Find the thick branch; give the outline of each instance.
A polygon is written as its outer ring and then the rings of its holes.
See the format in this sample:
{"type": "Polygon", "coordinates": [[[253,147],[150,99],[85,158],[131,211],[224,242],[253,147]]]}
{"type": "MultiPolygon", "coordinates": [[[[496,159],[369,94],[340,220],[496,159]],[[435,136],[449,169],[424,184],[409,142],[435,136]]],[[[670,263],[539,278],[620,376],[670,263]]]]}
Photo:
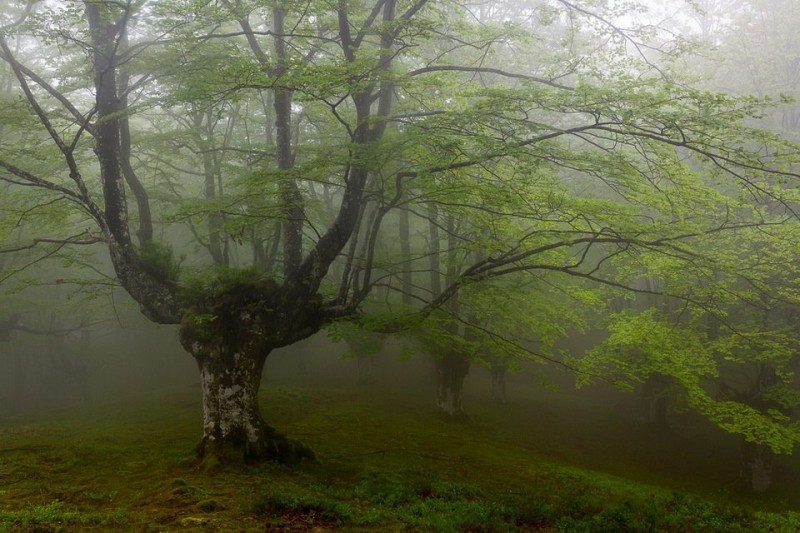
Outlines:
{"type": "MultiPolygon", "coordinates": [[[[287,171],[280,183],[280,195],[286,215],[286,221],[283,225],[284,267],[284,274],[287,279],[294,276],[298,270],[302,260],[303,248],[303,227],[305,219],[304,199],[295,179],[287,171]]],[[[292,140],[292,91],[287,89],[275,89],[273,105],[275,111],[277,163],[280,170],[288,171],[293,167],[292,140]]],[[[289,60],[285,38],[277,38],[273,39],[277,63],[276,76],[280,77],[286,72],[289,60]]],[[[273,10],[273,21],[275,33],[284,33],[285,10],[277,5],[273,10]]]]}
{"type": "Polygon", "coordinates": [[[97,117],[95,150],[100,166],[100,173],[105,204],[105,217],[109,232],[122,247],[128,250],[131,246],[124,179],[121,167],[119,112],[121,112],[117,89],[115,58],[119,28],[116,24],[110,21],[101,13],[102,9],[97,3],[86,1],[85,8],[93,45],[93,69],[97,117]]]}
{"type": "MultiPolygon", "coordinates": [[[[149,197],[147,191],[139,179],[131,163],[131,143],[130,124],[127,114],[123,114],[119,119],[120,141],[120,161],[122,173],[136,200],[139,217],[139,227],[137,234],[140,246],[152,240],[153,236],[153,228],[149,197]]],[[[120,105],[121,109],[127,109],[127,91],[129,83],[129,72],[123,68],[120,73],[120,105]]],[[[127,47],[127,32],[122,35],[127,47]]]]}

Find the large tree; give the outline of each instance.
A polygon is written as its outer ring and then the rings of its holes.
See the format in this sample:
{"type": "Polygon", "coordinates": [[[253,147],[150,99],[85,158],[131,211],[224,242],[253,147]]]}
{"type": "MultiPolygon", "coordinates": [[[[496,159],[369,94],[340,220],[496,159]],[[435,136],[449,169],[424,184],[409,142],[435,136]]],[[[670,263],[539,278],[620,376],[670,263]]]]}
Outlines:
{"type": "MultiPolygon", "coordinates": [[[[761,101],[702,92],[679,83],[654,53],[673,53],[668,42],[648,44],[610,24],[610,14],[566,1],[502,4],[394,0],[278,3],[253,0],[87,1],[23,6],[0,27],[0,53],[16,83],[0,113],[16,134],[0,139],[0,178],[26,207],[21,218],[28,220],[43,211],[60,218],[61,226],[7,247],[33,250],[103,242],[118,282],[154,322],[180,325],[180,342],[198,363],[203,391],[204,425],[200,454],[226,455],[232,448],[252,459],[303,457],[311,452],[272,429],[262,418],[257,395],[265,360],[272,350],[310,336],[335,319],[363,320],[364,303],[379,288],[388,319],[377,321],[384,332],[416,327],[434,313],[467,322],[481,314],[451,302],[464,288],[514,274],[569,276],[600,284],[636,287],[620,271],[646,253],[693,265],[705,237],[759,224],[763,210],[790,209],[792,199],[780,183],[792,179],[793,149],[747,123],[761,112],[761,101]],[[168,175],[185,186],[194,179],[203,199],[194,214],[208,222],[190,232],[217,265],[232,264],[226,242],[243,253],[251,244],[257,269],[220,269],[182,276],[175,253],[156,239],[152,228],[176,213],[152,213],[153,196],[168,175]],[[397,231],[383,228],[398,209],[439,232],[423,246],[395,245],[397,231]],[[383,261],[396,252],[416,276],[383,261]],[[186,142],[169,141],[172,123],[179,125],[186,142]]],[[[464,336],[475,328],[444,328],[442,335],[464,336]]]]}

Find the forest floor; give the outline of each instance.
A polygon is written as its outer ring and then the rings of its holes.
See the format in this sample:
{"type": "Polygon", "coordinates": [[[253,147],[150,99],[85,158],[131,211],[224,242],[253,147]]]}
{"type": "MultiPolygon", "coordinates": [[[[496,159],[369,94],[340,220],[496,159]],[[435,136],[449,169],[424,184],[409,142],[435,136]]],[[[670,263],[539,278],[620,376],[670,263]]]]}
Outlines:
{"type": "Polygon", "coordinates": [[[738,441],[695,421],[671,433],[653,433],[607,402],[589,401],[575,394],[512,386],[509,406],[497,407],[473,390],[469,424],[444,423],[433,411],[429,394],[410,394],[401,384],[343,388],[265,384],[262,398],[265,414],[271,424],[314,448],[320,461],[289,468],[274,464],[201,467],[192,455],[201,420],[199,388],[185,387],[139,394],[131,399],[16,418],[0,418],[0,532],[120,531],[143,532],[180,531],[418,531],[455,532],[468,531],[678,531],[683,532],[800,531],[800,465],[796,457],[781,458],[776,465],[775,485],[767,495],[753,496],[737,493],[738,441]]]}

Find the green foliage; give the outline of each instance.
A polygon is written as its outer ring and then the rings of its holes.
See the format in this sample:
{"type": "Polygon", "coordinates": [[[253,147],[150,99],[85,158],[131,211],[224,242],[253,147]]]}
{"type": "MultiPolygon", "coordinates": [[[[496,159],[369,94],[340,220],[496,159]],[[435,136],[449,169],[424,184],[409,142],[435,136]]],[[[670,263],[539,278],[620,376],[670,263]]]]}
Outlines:
{"type": "Polygon", "coordinates": [[[19,526],[31,531],[44,531],[65,532],[77,529],[91,528],[100,526],[116,528],[124,527],[129,517],[128,513],[123,511],[105,513],[83,512],[58,500],[54,500],[48,503],[40,504],[32,504],[17,511],[0,511],[0,532],[20,531],[19,526]]]}
{"type": "MultiPolygon", "coordinates": [[[[342,355],[343,358],[356,357],[371,357],[379,354],[383,349],[386,338],[385,334],[367,329],[362,327],[362,323],[354,323],[351,321],[342,320],[334,322],[327,327],[326,330],[330,338],[336,342],[345,342],[348,348],[342,355]]],[[[371,323],[373,327],[377,324],[371,323]]]]}
{"type": "Polygon", "coordinates": [[[223,267],[216,267],[211,269],[185,276],[180,286],[180,299],[186,310],[192,314],[194,320],[213,320],[217,315],[229,313],[253,304],[268,303],[279,287],[274,280],[264,277],[253,268],[242,269],[223,267]]]}
{"type": "Polygon", "coordinates": [[[141,246],[139,251],[144,270],[160,281],[175,285],[179,282],[181,260],[175,258],[173,249],[168,245],[154,241],[147,241],[141,246]]]}
{"type": "MultiPolygon", "coordinates": [[[[759,339],[760,335],[751,335],[743,331],[733,331],[730,336],[709,339],[704,328],[692,323],[673,322],[652,308],[642,312],[624,312],[612,317],[607,338],[574,364],[583,370],[585,381],[594,376],[611,376],[623,386],[632,382],[641,384],[651,375],[671,376],[680,386],[689,405],[725,430],[742,435],[748,441],[767,445],[778,453],[791,453],[796,443],[800,441],[800,425],[778,410],[796,406],[798,397],[792,389],[793,373],[772,385],[763,385],[764,372],[772,372],[763,363],[780,364],[780,359],[767,358],[753,365],[754,355],[742,356],[742,340],[747,350],[758,352],[765,346],[759,339]],[[747,372],[756,372],[750,377],[747,372]]],[[[792,353],[795,348],[786,346],[792,353]]]]}
{"type": "MultiPolygon", "coordinates": [[[[648,499],[635,506],[629,501],[616,502],[589,516],[581,516],[580,512],[562,515],[555,520],[555,531],[574,532],[596,532],[613,531],[626,532],[655,531],[682,531],[685,523],[690,523],[692,529],[717,533],[750,531],[753,520],[752,513],[746,510],[724,507],[679,493],[674,493],[670,496],[653,495],[648,499]]],[[[576,510],[581,508],[582,504],[579,500],[571,503],[576,510]]]]}

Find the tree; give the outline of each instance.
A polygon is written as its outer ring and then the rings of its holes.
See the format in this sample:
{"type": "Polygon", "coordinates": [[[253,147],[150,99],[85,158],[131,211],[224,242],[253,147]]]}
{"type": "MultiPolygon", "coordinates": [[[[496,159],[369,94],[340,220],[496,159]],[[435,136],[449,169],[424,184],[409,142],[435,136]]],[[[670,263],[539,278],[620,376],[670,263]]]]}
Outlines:
{"type": "MultiPolygon", "coordinates": [[[[394,331],[460,318],[469,322],[454,297],[472,286],[514,275],[546,273],[623,287],[627,281],[606,265],[647,254],[691,265],[701,253],[694,245],[709,236],[735,231],[742,224],[758,225],[758,213],[776,205],[788,209],[793,198],[775,179],[792,180],[793,149],[746,123],[761,112],[762,101],[703,92],[665,79],[651,58],[625,52],[635,41],[600,14],[564,1],[525,7],[521,22],[507,14],[501,22],[474,21],[472,6],[427,0],[283,4],[247,0],[146,2],[88,0],[32,10],[30,2],[0,31],[0,57],[9,65],[17,84],[13,97],[24,107],[3,110],[22,137],[0,145],[0,177],[15,193],[66,206],[60,216],[66,224],[50,235],[27,237],[31,249],[48,239],[65,248],[96,240],[105,246],[117,281],[153,322],[180,325],[180,342],[199,364],[205,417],[199,455],[228,456],[232,449],[249,459],[309,457],[310,450],[275,431],[262,418],[257,396],[264,363],[271,350],[310,336],[335,319],[363,320],[364,302],[382,286],[386,313],[380,329],[394,331]],[[233,206],[221,225],[217,202],[204,211],[209,223],[201,243],[220,264],[222,235],[234,242],[242,234],[231,229],[273,224],[274,270],[220,268],[191,274],[179,262],[171,248],[151,235],[148,165],[134,161],[139,136],[149,134],[144,115],[168,122],[177,112],[195,135],[205,125],[202,151],[216,112],[229,113],[236,102],[259,101],[273,105],[247,114],[246,124],[264,121],[265,152],[275,157],[225,180],[224,205],[233,206]],[[382,263],[380,241],[396,240],[396,231],[383,231],[388,214],[402,208],[446,231],[446,246],[410,260],[415,267],[439,258],[446,273],[440,287],[415,292],[412,310],[393,299],[409,288],[382,263]],[[755,218],[739,221],[743,193],[756,199],[755,218]],[[552,62],[587,45],[612,51],[589,60],[580,54],[552,62]],[[540,64],[509,63],[508,69],[485,65],[517,54],[540,64]],[[215,54],[203,65],[210,43],[225,43],[224,65],[215,54]],[[562,49],[548,49],[548,39],[535,39],[552,29],[562,49]],[[330,213],[312,201],[328,193],[330,213]],[[23,59],[35,41],[40,60],[23,59]],[[139,243],[130,236],[137,221],[139,243]],[[88,229],[65,234],[63,227],[88,229]],[[136,199],[129,211],[128,190],[136,199]]],[[[249,136],[234,125],[221,148],[249,153],[249,136]]],[[[419,272],[422,277],[440,276],[440,268],[431,263],[419,272]]],[[[473,327],[440,332],[455,339],[473,327]]],[[[265,235],[253,231],[253,250],[265,235]]],[[[223,167],[211,168],[218,185],[223,167]]],[[[203,159],[201,176],[210,183],[203,159]]]]}
{"type": "Polygon", "coordinates": [[[612,376],[627,383],[646,383],[655,375],[667,380],[680,394],[686,407],[692,408],[728,431],[742,436],[742,482],[746,488],[761,492],[768,489],[772,480],[772,455],[791,453],[800,436],[800,427],[791,412],[800,404],[795,378],[798,363],[797,348],[798,277],[796,269],[797,229],[796,222],[748,228],[706,244],[707,256],[688,269],[683,264],[659,262],[659,274],[665,294],[688,294],[687,287],[693,287],[692,298],[671,299],[679,305],[629,310],[610,316],[609,336],[577,364],[588,375],[612,376]]]}

